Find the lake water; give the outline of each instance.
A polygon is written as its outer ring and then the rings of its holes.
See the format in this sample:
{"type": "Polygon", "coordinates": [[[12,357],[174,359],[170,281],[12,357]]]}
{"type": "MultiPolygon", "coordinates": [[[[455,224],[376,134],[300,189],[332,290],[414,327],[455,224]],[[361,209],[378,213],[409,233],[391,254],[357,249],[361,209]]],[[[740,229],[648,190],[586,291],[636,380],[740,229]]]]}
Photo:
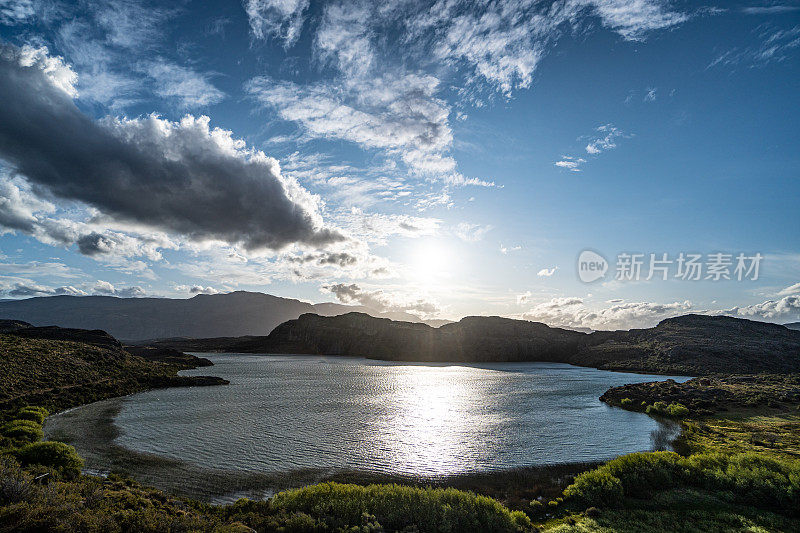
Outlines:
{"type": "MultiPolygon", "coordinates": [[[[162,389],[126,397],[114,422],[118,432],[116,443],[126,448],[186,462],[199,467],[233,471],[282,473],[306,469],[353,470],[428,477],[568,462],[600,460],[631,452],[651,449],[657,422],[644,415],[606,406],[597,398],[612,385],[669,379],[665,376],[617,373],[550,363],[513,363],[462,365],[426,364],[402,364],[353,358],[308,356],[263,356],[220,354],[208,356],[216,366],[183,372],[187,375],[218,375],[231,381],[230,386],[162,389]]],[[[678,382],[689,378],[673,377],[678,382]]]]}

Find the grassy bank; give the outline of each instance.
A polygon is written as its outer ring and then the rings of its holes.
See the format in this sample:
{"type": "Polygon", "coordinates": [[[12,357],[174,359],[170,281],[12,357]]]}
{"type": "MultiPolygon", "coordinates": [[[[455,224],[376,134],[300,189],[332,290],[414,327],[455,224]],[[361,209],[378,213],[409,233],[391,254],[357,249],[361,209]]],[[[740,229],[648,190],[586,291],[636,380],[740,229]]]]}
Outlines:
{"type": "Polygon", "coordinates": [[[576,531],[800,531],[800,393],[800,375],[757,375],[697,378],[682,384],[669,382],[628,385],[609,390],[602,398],[605,402],[624,408],[680,420],[683,430],[675,446],[681,454],[665,452],[624,456],[579,476],[564,492],[564,498],[542,507],[539,522],[545,529],[563,532],[576,531]]]}

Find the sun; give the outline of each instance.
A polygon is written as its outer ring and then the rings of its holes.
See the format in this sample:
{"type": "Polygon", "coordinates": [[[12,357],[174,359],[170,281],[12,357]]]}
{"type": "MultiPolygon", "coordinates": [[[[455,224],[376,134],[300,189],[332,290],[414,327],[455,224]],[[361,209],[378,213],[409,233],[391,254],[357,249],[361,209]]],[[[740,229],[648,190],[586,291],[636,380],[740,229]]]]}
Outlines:
{"type": "Polygon", "coordinates": [[[451,250],[444,243],[432,242],[421,243],[413,250],[410,258],[408,264],[411,276],[415,281],[428,284],[440,281],[448,276],[453,266],[454,257],[451,250]]]}

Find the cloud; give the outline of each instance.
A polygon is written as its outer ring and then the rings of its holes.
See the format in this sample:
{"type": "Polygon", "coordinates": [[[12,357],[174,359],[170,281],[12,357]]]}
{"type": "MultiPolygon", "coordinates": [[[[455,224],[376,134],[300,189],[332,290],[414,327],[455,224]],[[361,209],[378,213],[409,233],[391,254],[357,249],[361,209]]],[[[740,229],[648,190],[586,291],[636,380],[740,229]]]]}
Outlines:
{"type": "Polygon", "coordinates": [[[525,292],[517,295],[516,298],[516,303],[519,305],[526,304],[532,295],[533,294],[529,291],[525,292]]]}
{"type": "Polygon", "coordinates": [[[210,83],[207,75],[198,73],[191,69],[164,61],[160,60],[146,64],[142,67],[155,81],[155,93],[162,98],[175,101],[182,108],[187,109],[207,106],[219,103],[225,98],[225,94],[210,83]]]}
{"type": "Polygon", "coordinates": [[[734,67],[738,66],[753,67],[762,67],[770,64],[784,62],[796,49],[800,48],[800,25],[796,25],[790,28],[779,29],[770,24],[764,24],[755,29],[757,45],[740,48],[733,48],[719,55],[708,65],[707,69],[722,66],[734,67]]]}
{"type": "Polygon", "coordinates": [[[659,0],[638,0],[633,2],[620,0],[575,1],[551,3],[521,2],[517,0],[502,0],[494,2],[434,2],[429,9],[418,10],[416,14],[404,14],[409,32],[405,42],[432,43],[433,56],[437,61],[472,68],[472,75],[468,76],[468,83],[483,79],[508,97],[514,89],[530,88],[534,73],[540,62],[560,36],[563,26],[575,28],[587,17],[598,17],[602,25],[613,30],[627,40],[643,40],[648,32],[677,25],[687,20],[689,15],[670,10],[668,4],[659,0]]]}
{"type": "Polygon", "coordinates": [[[358,303],[378,313],[399,312],[411,313],[424,318],[428,318],[437,315],[440,311],[439,305],[423,298],[408,299],[379,290],[373,291],[365,291],[355,284],[348,285],[340,283],[322,287],[322,289],[332,293],[343,303],[358,303]]]}
{"type": "Polygon", "coordinates": [[[797,317],[800,312],[800,294],[791,294],[777,300],[769,300],[756,304],[746,306],[736,307],[719,312],[719,313],[742,317],[769,320],[779,319],[783,317],[797,317]]]}
{"type": "Polygon", "coordinates": [[[573,172],[580,172],[581,170],[580,166],[586,162],[586,160],[582,158],[569,156],[563,156],[562,160],[555,162],[554,165],[558,167],[567,169],[573,172]]]}
{"type": "Polygon", "coordinates": [[[509,253],[522,250],[522,246],[518,245],[509,247],[505,246],[501,243],[500,246],[499,250],[501,254],[506,255],[509,253]]]}
{"type": "Polygon", "coordinates": [[[544,268],[537,272],[537,276],[542,277],[549,277],[553,276],[558,269],[557,265],[553,267],[548,269],[549,268],[544,268]]]}
{"type": "Polygon", "coordinates": [[[453,231],[456,236],[463,241],[468,242],[477,242],[483,239],[486,233],[487,233],[493,229],[493,225],[484,225],[461,222],[454,227],[453,231]]]}
{"type": "Polygon", "coordinates": [[[200,285],[179,285],[175,287],[175,291],[182,292],[187,292],[194,295],[199,294],[206,294],[211,295],[220,293],[221,292],[213,287],[209,286],[204,287],[200,285]]]}
{"type": "Polygon", "coordinates": [[[780,296],[784,296],[796,294],[800,293],[800,282],[798,282],[781,290],[778,294],[780,296]]]}
{"type": "Polygon", "coordinates": [[[437,176],[450,185],[493,186],[492,182],[466,177],[457,172],[455,160],[447,154],[452,145],[453,137],[448,121],[449,110],[445,102],[435,97],[439,82],[435,77],[407,74],[398,77],[390,75],[365,80],[363,85],[350,85],[343,87],[322,83],[304,86],[259,76],[246,84],[246,89],[260,104],[275,110],[281,119],[299,124],[308,138],[339,139],[355,143],[366,149],[378,149],[390,156],[398,156],[411,172],[424,176],[437,176]]]}
{"type": "Polygon", "coordinates": [[[310,4],[310,0],[245,0],[244,5],[249,21],[251,31],[254,37],[258,39],[274,38],[283,41],[285,46],[290,46],[296,42],[300,35],[304,21],[304,15],[310,4]]]}
{"type": "Polygon", "coordinates": [[[597,132],[601,133],[601,136],[591,141],[585,148],[586,152],[590,154],[595,155],[607,150],[617,148],[616,139],[626,135],[612,124],[606,124],[596,128],[597,132]]]}
{"type": "Polygon", "coordinates": [[[652,102],[656,101],[657,97],[657,88],[648,88],[646,93],[643,99],[644,102],[652,102]]]}
{"type": "Polygon", "coordinates": [[[125,298],[142,297],[146,295],[145,291],[142,287],[136,286],[132,286],[124,288],[118,288],[109,282],[101,280],[98,280],[92,289],[93,294],[116,296],[125,298]]]}
{"type": "Polygon", "coordinates": [[[668,2],[663,1],[631,0],[596,0],[592,3],[596,13],[601,18],[603,25],[614,30],[627,40],[643,40],[646,33],[651,31],[675,26],[688,20],[689,16],[686,14],[670,10],[668,2]]]}
{"type": "Polygon", "coordinates": [[[72,286],[64,286],[53,288],[36,284],[17,283],[12,289],[4,291],[9,295],[15,297],[53,296],[58,295],[64,295],[83,296],[88,293],[72,286]]]}
{"type": "Polygon", "coordinates": [[[22,49],[5,45],[0,52],[0,93],[5,95],[4,105],[0,109],[0,154],[19,174],[56,197],[82,202],[117,220],[130,222],[199,240],[213,240],[242,245],[248,249],[278,249],[293,243],[322,246],[344,239],[340,233],[324,226],[319,210],[319,200],[304,189],[294,180],[282,175],[277,161],[235,139],[230,131],[210,127],[208,118],[187,116],[178,122],[170,122],[153,115],[136,119],[108,118],[95,122],[79,111],[71,97],[71,78],[60,60],[53,60],[40,52],[33,55],[22,49]]]}
{"type": "Polygon", "coordinates": [[[772,5],[770,6],[751,6],[742,8],[742,12],[751,15],[777,15],[800,10],[800,6],[786,5],[772,5]]]}
{"type": "Polygon", "coordinates": [[[580,297],[562,297],[538,304],[522,315],[523,319],[542,322],[552,326],[576,328],[589,328],[597,330],[609,330],[652,327],[663,319],[684,314],[691,311],[692,306],[691,302],[676,302],[665,304],[646,302],[616,303],[608,307],[594,310],[589,308],[580,297]]]}
{"type": "Polygon", "coordinates": [[[349,233],[358,239],[379,244],[386,244],[389,236],[397,235],[408,238],[415,238],[435,235],[440,231],[441,219],[429,217],[420,217],[402,214],[368,213],[359,208],[354,207],[349,210],[337,216],[337,221],[345,227],[349,233]]]}
{"type": "Polygon", "coordinates": [[[32,0],[3,0],[0,3],[0,23],[7,25],[12,25],[24,23],[34,16],[35,12],[32,0]]]}

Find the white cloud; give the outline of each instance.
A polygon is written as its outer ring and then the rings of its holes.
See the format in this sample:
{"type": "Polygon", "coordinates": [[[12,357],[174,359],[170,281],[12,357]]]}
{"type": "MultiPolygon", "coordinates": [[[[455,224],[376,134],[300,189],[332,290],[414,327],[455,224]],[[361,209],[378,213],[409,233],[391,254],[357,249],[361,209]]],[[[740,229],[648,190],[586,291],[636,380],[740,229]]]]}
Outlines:
{"type": "Polygon", "coordinates": [[[751,67],[762,67],[770,64],[783,62],[800,47],[800,25],[796,25],[790,28],[780,29],[768,24],[758,26],[755,31],[758,44],[742,48],[733,48],[719,55],[709,64],[707,68],[723,66],[734,67],[738,66],[751,67]]]}
{"type": "Polygon", "coordinates": [[[211,295],[220,293],[220,291],[210,286],[205,287],[201,285],[177,285],[174,289],[178,292],[187,292],[194,295],[199,294],[207,294],[211,295]]]}
{"type": "Polygon", "coordinates": [[[186,109],[209,106],[220,102],[225,98],[225,94],[214,86],[209,80],[207,75],[202,74],[186,67],[170,63],[162,59],[148,63],[142,67],[153,79],[155,83],[155,94],[165,99],[176,101],[180,107],[186,109]]]}
{"type": "Polygon", "coordinates": [[[797,318],[800,313],[800,294],[791,294],[777,300],[769,300],[756,304],[745,306],[735,307],[720,312],[722,313],[741,317],[766,320],[775,320],[788,317],[797,318]]]}
{"type": "Polygon", "coordinates": [[[800,293],[800,281],[783,289],[777,294],[780,296],[784,296],[796,294],[800,293]]]}
{"type": "Polygon", "coordinates": [[[501,254],[506,255],[512,252],[523,250],[521,245],[512,246],[510,247],[504,246],[501,242],[499,250],[501,254]]]}
{"type": "Polygon", "coordinates": [[[13,25],[23,23],[34,16],[35,12],[32,0],[0,0],[0,24],[13,25]]]}
{"type": "Polygon", "coordinates": [[[532,295],[533,294],[529,291],[525,292],[517,295],[516,298],[516,303],[519,305],[526,304],[532,295]]]}
{"type": "Polygon", "coordinates": [[[670,10],[668,2],[657,0],[653,1],[643,0],[594,0],[592,3],[597,14],[601,17],[603,25],[612,29],[628,40],[643,40],[646,33],[654,30],[672,27],[684,22],[690,18],[686,14],[670,10]]]}
{"type": "Polygon", "coordinates": [[[580,166],[586,162],[586,160],[582,158],[569,156],[563,156],[562,160],[555,162],[554,165],[558,167],[567,169],[573,172],[580,172],[581,170],[580,166]]]}
{"type": "Polygon", "coordinates": [[[742,8],[742,12],[751,15],[778,15],[795,11],[800,10],[800,6],[792,5],[771,5],[767,6],[751,6],[742,8]]]}
{"type": "Polygon", "coordinates": [[[306,11],[310,4],[310,0],[245,0],[244,6],[248,17],[251,31],[256,38],[260,39],[273,38],[282,40],[287,47],[295,43],[300,35],[304,21],[306,11]]]}
{"type": "Polygon", "coordinates": [[[607,150],[617,148],[616,139],[620,137],[625,137],[624,133],[612,124],[606,124],[596,128],[596,131],[602,135],[588,143],[585,149],[587,153],[595,155],[607,150]]]}
{"type": "Polygon", "coordinates": [[[145,290],[139,286],[133,286],[122,288],[118,288],[109,282],[101,280],[98,280],[92,289],[93,294],[115,296],[126,298],[137,297],[142,297],[146,295],[145,290]]]}
{"type": "Polygon", "coordinates": [[[386,244],[388,237],[395,235],[412,238],[435,235],[439,232],[442,220],[435,218],[410,216],[412,215],[397,214],[369,213],[354,207],[336,218],[346,230],[357,239],[378,244],[386,244]]]}
{"type": "Polygon", "coordinates": [[[657,97],[657,88],[648,88],[643,100],[645,102],[652,102],[656,101],[657,97]]]}
{"type": "Polygon", "coordinates": [[[483,225],[461,222],[454,227],[453,230],[454,234],[460,239],[466,242],[476,242],[482,240],[486,233],[492,230],[494,226],[488,225],[483,225]]]}
{"type": "Polygon", "coordinates": [[[544,268],[537,272],[537,276],[542,277],[552,277],[558,269],[558,268],[559,267],[555,266],[551,268],[544,268]]]}
{"type": "Polygon", "coordinates": [[[554,299],[536,305],[522,315],[523,319],[543,322],[551,326],[577,328],[589,328],[597,330],[610,330],[651,327],[663,319],[684,314],[691,311],[692,305],[689,301],[664,304],[645,302],[617,303],[605,308],[593,309],[589,308],[581,298],[572,297],[554,299]]]}

